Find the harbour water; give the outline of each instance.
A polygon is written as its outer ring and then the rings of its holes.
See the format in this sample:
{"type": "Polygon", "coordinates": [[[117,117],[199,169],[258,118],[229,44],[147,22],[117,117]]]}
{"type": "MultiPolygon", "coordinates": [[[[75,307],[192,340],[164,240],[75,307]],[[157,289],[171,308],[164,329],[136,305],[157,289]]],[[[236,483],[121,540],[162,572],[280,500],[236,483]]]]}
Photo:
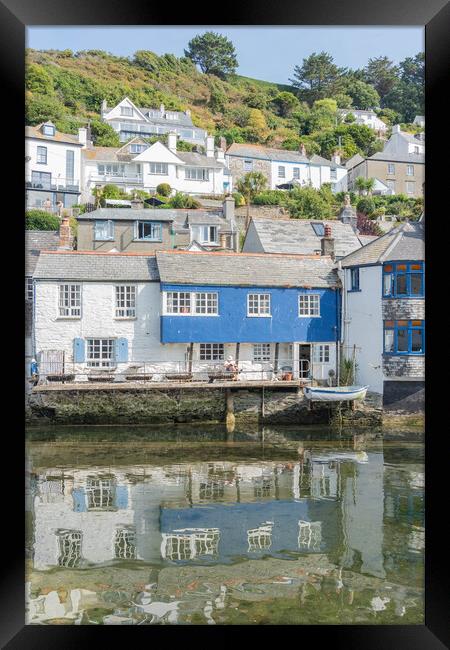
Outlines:
{"type": "Polygon", "coordinates": [[[424,444],[420,436],[403,432],[400,436],[340,435],[327,429],[282,427],[228,434],[222,426],[180,426],[162,430],[139,427],[93,427],[33,429],[27,433],[27,624],[131,624],[424,624],[424,444]]]}

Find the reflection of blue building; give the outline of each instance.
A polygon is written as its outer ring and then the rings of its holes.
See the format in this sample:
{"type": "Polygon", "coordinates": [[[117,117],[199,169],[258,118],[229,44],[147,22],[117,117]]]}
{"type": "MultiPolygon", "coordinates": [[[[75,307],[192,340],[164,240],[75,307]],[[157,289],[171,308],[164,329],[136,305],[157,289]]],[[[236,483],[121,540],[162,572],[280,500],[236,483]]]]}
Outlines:
{"type": "MultiPolygon", "coordinates": [[[[161,532],[165,538],[170,540],[171,534],[177,535],[177,531],[188,529],[199,530],[219,528],[220,536],[216,554],[197,556],[201,560],[210,558],[220,562],[227,562],[238,556],[257,557],[270,548],[270,556],[285,556],[286,552],[330,552],[336,542],[336,529],[340,527],[340,512],[335,501],[327,501],[315,502],[310,500],[292,501],[282,500],[247,503],[236,503],[231,505],[219,504],[180,509],[162,508],[160,520],[161,532]],[[260,528],[266,522],[271,522],[270,546],[266,539],[260,546],[261,550],[256,550],[257,544],[249,543],[248,531],[260,528]],[[312,529],[306,524],[312,524],[312,529]]],[[[170,559],[179,559],[172,556],[165,554],[170,559]]]]}

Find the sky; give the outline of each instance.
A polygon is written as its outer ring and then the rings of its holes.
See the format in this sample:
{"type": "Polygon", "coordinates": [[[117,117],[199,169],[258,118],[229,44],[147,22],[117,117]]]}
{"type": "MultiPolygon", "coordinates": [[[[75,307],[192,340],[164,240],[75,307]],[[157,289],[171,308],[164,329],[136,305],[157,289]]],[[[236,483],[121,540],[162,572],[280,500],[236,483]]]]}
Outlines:
{"type": "Polygon", "coordinates": [[[89,49],[98,49],[122,56],[129,56],[139,49],[151,50],[159,55],[170,53],[179,57],[183,55],[189,41],[194,36],[210,30],[226,35],[234,44],[239,65],[237,72],[242,75],[283,84],[289,83],[295,65],[314,52],[325,51],[332,55],[338,67],[363,68],[370,57],[385,56],[397,63],[424,50],[424,28],[415,26],[349,27],[255,27],[251,26],[227,27],[208,26],[196,27],[144,27],[140,26],[132,27],[40,26],[27,28],[27,47],[38,49],[70,49],[74,51],[89,49]]]}

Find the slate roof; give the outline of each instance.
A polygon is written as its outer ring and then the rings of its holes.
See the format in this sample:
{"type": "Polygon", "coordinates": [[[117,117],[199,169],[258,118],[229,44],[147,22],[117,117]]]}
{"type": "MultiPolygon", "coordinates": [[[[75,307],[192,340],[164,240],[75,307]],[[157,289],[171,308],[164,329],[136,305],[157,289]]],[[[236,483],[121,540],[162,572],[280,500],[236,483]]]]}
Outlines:
{"type": "Polygon", "coordinates": [[[48,141],[64,143],[81,146],[84,146],[78,141],[78,136],[66,134],[55,131],[55,135],[53,136],[43,134],[41,130],[42,124],[35,126],[25,126],[25,137],[34,138],[48,141]]]}
{"type": "Polygon", "coordinates": [[[176,220],[179,215],[183,215],[183,219],[190,211],[185,209],[163,209],[147,208],[143,209],[123,208],[100,208],[93,211],[78,215],[77,220],[81,221],[90,220],[105,220],[128,221],[144,220],[153,221],[166,221],[171,222],[176,220]]]}
{"type": "Polygon", "coordinates": [[[243,157],[249,157],[265,160],[272,161],[300,163],[309,163],[309,159],[299,152],[266,147],[259,145],[233,143],[226,152],[227,155],[243,157]]]}
{"type": "Polygon", "coordinates": [[[95,281],[140,281],[144,282],[159,281],[159,275],[154,255],[113,253],[82,252],[78,251],[66,252],[49,252],[45,251],[40,254],[34,275],[37,280],[95,281]]]}
{"type": "MultiPolygon", "coordinates": [[[[93,147],[82,151],[85,161],[114,162],[132,162],[140,153],[128,153],[123,147],[119,148],[113,147],[93,147]]],[[[184,152],[176,150],[175,155],[189,166],[218,169],[225,169],[225,162],[217,161],[214,157],[210,157],[196,152],[184,152]]]]}
{"type": "Polygon", "coordinates": [[[322,221],[305,220],[297,219],[282,220],[260,219],[251,219],[252,225],[255,229],[264,252],[269,253],[298,254],[314,254],[316,250],[321,250],[321,237],[315,233],[312,224],[317,223],[331,226],[332,236],[335,241],[335,257],[344,257],[361,246],[357,236],[353,230],[350,224],[345,224],[338,220],[322,221]]]}
{"type": "Polygon", "coordinates": [[[396,227],[367,245],[352,253],[341,260],[342,267],[360,266],[381,264],[387,261],[408,260],[425,260],[424,233],[424,224],[421,222],[406,222],[396,227]]]}
{"type": "Polygon", "coordinates": [[[425,164],[425,154],[405,153],[393,153],[386,151],[382,152],[377,152],[367,159],[370,160],[379,160],[389,162],[402,162],[414,164],[425,164]]]}
{"type": "Polygon", "coordinates": [[[58,248],[59,240],[59,231],[45,231],[29,230],[25,232],[25,273],[29,276],[33,275],[39,256],[41,250],[55,250],[58,248]]]}
{"type": "Polygon", "coordinates": [[[194,152],[182,152],[177,150],[175,155],[186,163],[187,165],[192,166],[205,167],[210,168],[223,169],[225,166],[225,162],[218,161],[213,157],[209,157],[203,154],[198,153],[194,152]]]}
{"type": "Polygon", "coordinates": [[[196,128],[193,124],[191,116],[187,115],[183,112],[179,111],[175,111],[169,110],[164,112],[164,117],[162,114],[158,117],[148,116],[148,112],[159,112],[159,108],[137,107],[140,112],[144,114],[149,121],[152,122],[164,125],[170,124],[174,125],[179,124],[184,126],[188,126],[196,128]],[[178,119],[174,120],[170,119],[170,120],[165,117],[166,112],[177,115],[178,119]]]}
{"type": "Polygon", "coordinates": [[[323,166],[327,166],[335,168],[345,168],[345,166],[335,163],[323,157],[316,154],[314,154],[310,159],[311,164],[314,164],[323,166]]]}
{"type": "Polygon", "coordinates": [[[308,257],[255,254],[211,252],[168,252],[158,251],[156,256],[161,282],[175,284],[219,285],[230,286],[293,287],[330,288],[341,286],[331,257],[312,256],[308,257]]]}

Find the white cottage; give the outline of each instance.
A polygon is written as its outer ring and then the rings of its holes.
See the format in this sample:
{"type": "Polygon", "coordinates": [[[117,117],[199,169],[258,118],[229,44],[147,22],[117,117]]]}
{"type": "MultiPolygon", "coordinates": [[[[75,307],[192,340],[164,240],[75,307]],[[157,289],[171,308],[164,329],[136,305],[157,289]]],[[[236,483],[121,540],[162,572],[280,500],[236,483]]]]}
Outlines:
{"type": "Polygon", "coordinates": [[[345,358],[356,359],[356,384],[369,384],[369,390],[383,396],[383,405],[388,408],[404,408],[410,410],[423,407],[423,398],[425,367],[424,222],[402,224],[341,260],[338,264],[343,287],[342,329],[345,358]]]}

